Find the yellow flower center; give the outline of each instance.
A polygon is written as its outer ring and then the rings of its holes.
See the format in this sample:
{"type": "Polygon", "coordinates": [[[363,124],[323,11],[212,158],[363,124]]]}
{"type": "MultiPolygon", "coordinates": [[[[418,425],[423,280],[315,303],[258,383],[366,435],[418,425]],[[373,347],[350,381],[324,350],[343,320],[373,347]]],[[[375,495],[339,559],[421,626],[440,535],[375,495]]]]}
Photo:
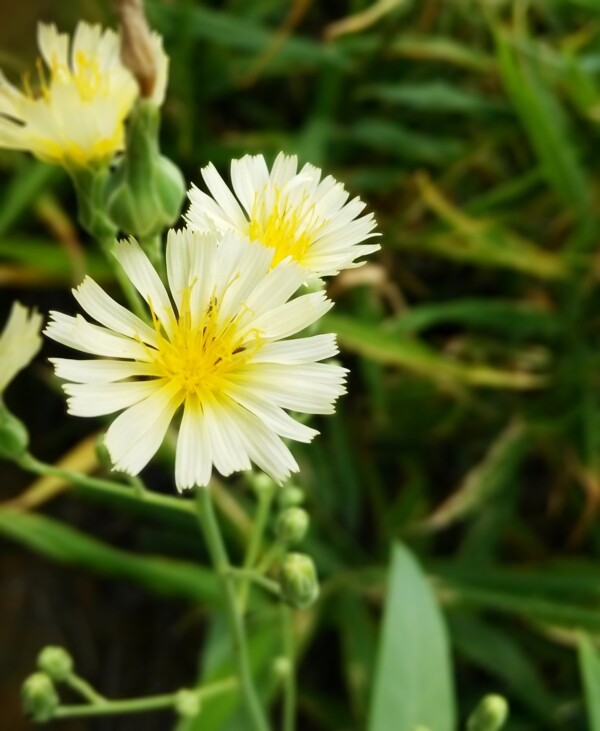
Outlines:
{"type": "Polygon", "coordinates": [[[182,398],[192,395],[202,396],[207,393],[214,393],[222,390],[226,377],[246,362],[257,348],[253,345],[243,345],[237,326],[236,318],[225,324],[219,323],[219,313],[216,298],[212,301],[199,323],[192,324],[190,297],[191,288],[187,288],[183,296],[179,316],[172,324],[172,334],[167,338],[153,312],[153,320],[158,342],[158,349],[150,350],[154,363],[158,366],[159,376],[167,378],[178,384],[182,398]]]}
{"type": "Polygon", "coordinates": [[[314,205],[307,205],[307,194],[303,197],[299,203],[292,204],[288,195],[284,195],[279,187],[274,187],[273,202],[268,211],[266,196],[266,188],[260,193],[256,194],[248,227],[248,234],[250,238],[274,249],[274,255],[270,267],[274,267],[288,256],[294,260],[301,263],[322,224],[314,205]]]}

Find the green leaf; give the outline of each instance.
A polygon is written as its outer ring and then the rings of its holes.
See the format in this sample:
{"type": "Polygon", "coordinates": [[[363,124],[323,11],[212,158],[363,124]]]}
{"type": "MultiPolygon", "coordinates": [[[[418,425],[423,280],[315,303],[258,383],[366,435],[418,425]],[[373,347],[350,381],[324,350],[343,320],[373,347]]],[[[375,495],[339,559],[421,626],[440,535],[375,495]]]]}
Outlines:
{"type": "Polygon", "coordinates": [[[320,326],[323,331],[336,331],[342,347],[378,362],[404,367],[418,374],[442,384],[452,383],[495,388],[516,389],[536,388],[543,384],[543,377],[532,373],[505,371],[478,364],[465,364],[442,355],[417,340],[388,332],[381,326],[358,322],[347,316],[327,314],[321,319],[320,326]]]}
{"type": "Polygon", "coordinates": [[[584,216],[591,217],[589,189],[584,171],[572,142],[563,108],[533,62],[515,50],[516,38],[498,30],[495,35],[500,73],[506,90],[510,97],[549,182],[563,201],[584,216]]]}
{"type": "Polygon", "coordinates": [[[436,731],[452,731],[456,728],[454,694],[449,650],[445,626],[432,591],[421,569],[412,554],[402,544],[394,544],[375,678],[371,709],[368,727],[369,731],[413,731],[420,726],[436,731]]]}
{"type": "Polygon", "coordinates": [[[35,160],[27,160],[14,177],[11,182],[3,193],[2,202],[0,209],[0,234],[4,234],[12,225],[32,204],[45,189],[56,183],[59,178],[65,174],[58,167],[41,163],[35,160]]]}
{"type": "Polygon", "coordinates": [[[578,637],[578,653],[580,673],[585,693],[585,700],[589,725],[589,731],[600,731],[600,655],[591,638],[584,633],[580,633],[578,637]]]}
{"type": "Polygon", "coordinates": [[[140,556],[107,545],[53,519],[37,514],[3,508],[0,512],[0,534],[17,542],[47,558],[63,564],[81,566],[102,575],[112,576],[134,581],[158,594],[180,596],[199,602],[217,604],[220,600],[220,592],[213,572],[183,561],[151,556],[140,556]]]}
{"type": "Polygon", "coordinates": [[[364,87],[359,93],[361,98],[372,99],[404,108],[433,113],[454,113],[477,114],[494,112],[506,110],[506,105],[499,101],[487,98],[483,95],[471,92],[442,81],[397,84],[377,84],[364,87]]]}

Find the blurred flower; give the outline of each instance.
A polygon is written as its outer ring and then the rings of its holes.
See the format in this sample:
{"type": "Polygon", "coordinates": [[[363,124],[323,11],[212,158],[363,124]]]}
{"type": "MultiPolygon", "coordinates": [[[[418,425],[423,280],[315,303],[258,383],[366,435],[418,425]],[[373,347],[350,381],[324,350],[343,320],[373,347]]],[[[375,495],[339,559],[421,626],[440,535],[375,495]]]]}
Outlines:
{"type": "Polygon", "coordinates": [[[301,285],[305,275],[301,268],[285,262],[271,269],[273,251],[230,234],[223,238],[185,230],[169,232],[166,251],[168,280],[174,304],[144,252],[134,240],[118,242],[115,255],[131,281],[149,305],[153,326],[146,324],[108,296],[94,281],[88,278],[73,292],[81,307],[103,326],[88,323],[82,316],[72,317],[53,311],[46,334],[58,342],[87,353],[104,356],[105,360],[52,359],[58,376],[72,382],[65,385],[71,414],[92,417],[124,410],[110,426],[104,439],[116,469],[136,475],[156,453],[179,406],[184,405],[176,452],[176,483],[179,490],[209,483],[213,464],[222,475],[251,468],[251,460],[279,483],[299,467],[280,437],[309,442],[318,432],[292,419],[284,409],[308,413],[332,413],[335,399],[344,392],[345,368],[317,362],[337,354],[335,338],[331,333],[287,340],[320,318],[332,305],[321,291],[288,300],[301,285]]]}
{"type": "Polygon", "coordinates": [[[15,300],[8,319],[0,336],[0,396],[15,376],[29,364],[41,348],[42,340],[40,333],[43,320],[40,314],[25,307],[15,300]]]}
{"type": "Polygon", "coordinates": [[[23,79],[23,93],[0,75],[0,146],[29,151],[44,161],[69,167],[79,167],[106,161],[123,146],[124,122],[139,94],[135,79],[121,61],[119,36],[110,29],[102,31],[100,26],[79,22],[70,45],[68,34],[59,33],[54,25],[38,24],[38,43],[42,58],[37,61],[37,82],[33,83],[28,76],[23,79]]]}
{"type": "Polygon", "coordinates": [[[377,226],[372,213],[358,217],[366,205],[358,197],[348,201],[349,195],[343,185],[330,176],[321,179],[321,170],[307,163],[298,173],[298,158],[279,153],[270,172],[263,156],[247,156],[231,162],[231,181],[237,200],[211,163],[201,171],[212,198],[194,186],[188,193],[191,203],[186,218],[190,227],[198,231],[233,230],[274,250],[272,266],[289,257],[305,269],[305,278],[310,279],[337,274],[341,269],[358,266],[356,258],[372,253],[381,247],[377,244],[366,245],[359,243],[378,234],[372,231],[377,226]]]}
{"type": "Polygon", "coordinates": [[[168,75],[169,58],[164,51],[162,37],[155,32],[150,30],[146,18],[142,0],[118,0],[117,4],[120,20],[122,41],[121,50],[121,57],[123,62],[137,80],[141,98],[146,99],[156,106],[162,105],[165,97],[168,75]]]}

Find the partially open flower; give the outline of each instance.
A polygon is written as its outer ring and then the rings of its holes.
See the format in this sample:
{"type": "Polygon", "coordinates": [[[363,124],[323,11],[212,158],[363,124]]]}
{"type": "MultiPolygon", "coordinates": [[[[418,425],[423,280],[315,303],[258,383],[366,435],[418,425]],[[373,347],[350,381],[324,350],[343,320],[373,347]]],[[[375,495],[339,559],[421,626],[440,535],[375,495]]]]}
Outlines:
{"type": "Polygon", "coordinates": [[[317,414],[332,413],[335,399],[344,392],[345,370],[336,365],[318,362],[337,354],[334,334],[292,338],[321,317],[332,306],[321,290],[289,300],[305,279],[303,269],[286,262],[271,268],[272,250],[232,235],[201,234],[186,230],[169,232],[166,254],[170,296],[144,252],[134,240],[118,242],[114,255],[149,307],[154,325],[148,325],[109,297],[93,280],[86,278],[74,293],[79,303],[100,325],[90,323],[81,316],[71,317],[55,311],[45,334],[64,345],[105,358],[88,360],[52,359],[58,376],[72,382],[65,385],[71,414],[94,417],[123,410],[108,429],[104,440],[116,469],[136,475],[156,453],[179,407],[184,405],[176,453],[175,476],[179,490],[209,483],[213,465],[223,475],[250,468],[252,461],[279,483],[299,468],[281,437],[308,443],[318,432],[294,420],[285,410],[317,414]]]}
{"type": "Polygon", "coordinates": [[[231,162],[231,177],[234,195],[211,163],[201,171],[212,197],[194,187],[189,191],[190,205],[186,217],[190,228],[201,231],[234,231],[273,250],[272,267],[288,257],[304,269],[307,280],[334,275],[343,269],[360,265],[356,258],[372,253],[381,247],[377,244],[360,244],[365,240],[379,235],[373,231],[376,225],[372,214],[359,216],[366,204],[357,198],[348,201],[349,195],[343,185],[330,176],[321,179],[321,169],[307,163],[298,173],[298,158],[279,153],[270,172],[262,155],[247,156],[231,162]]]}
{"type": "Polygon", "coordinates": [[[29,151],[44,161],[69,167],[80,167],[106,161],[123,146],[124,122],[138,94],[137,82],[121,61],[119,36],[112,30],[103,30],[98,26],[79,22],[70,44],[68,34],[59,33],[54,25],[38,24],[38,44],[42,58],[37,60],[36,79],[26,76],[23,81],[23,91],[19,90],[0,74],[0,147],[29,151]]]}
{"type": "Polygon", "coordinates": [[[42,339],[40,334],[43,319],[40,314],[15,301],[5,326],[0,336],[0,397],[13,378],[30,363],[42,346],[42,339]]]}

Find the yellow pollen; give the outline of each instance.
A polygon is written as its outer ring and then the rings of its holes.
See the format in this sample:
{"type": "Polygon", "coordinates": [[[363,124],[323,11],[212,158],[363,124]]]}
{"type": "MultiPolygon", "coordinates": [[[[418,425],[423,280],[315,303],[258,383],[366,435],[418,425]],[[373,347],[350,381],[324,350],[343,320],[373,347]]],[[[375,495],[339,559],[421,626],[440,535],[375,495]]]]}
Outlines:
{"type": "Polygon", "coordinates": [[[322,225],[314,205],[307,205],[308,196],[306,193],[298,203],[292,205],[288,195],[284,195],[279,187],[274,187],[272,205],[268,207],[267,194],[267,185],[262,192],[256,194],[248,228],[249,237],[275,250],[271,264],[272,268],[288,256],[301,263],[322,225]]]}
{"type": "Polygon", "coordinates": [[[224,325],[219,322],[218,303],[214,300],[198,323],[192,324],[190,301],[191,288],[188,287],[184,293],[178,319],[173,320],[171,336],[165,335],[159,322],[153,312],[153,320],[158,342],[158,349],[149,349],[154,362],[159,368],[160,375],[177,383],[183,398],[193,395],[201,397],[207,393],[215,393],[222,390],[226,377],[247,361],[255,350],[255,344],[243,345],[237,329],[235,320],[224,325]]]}

